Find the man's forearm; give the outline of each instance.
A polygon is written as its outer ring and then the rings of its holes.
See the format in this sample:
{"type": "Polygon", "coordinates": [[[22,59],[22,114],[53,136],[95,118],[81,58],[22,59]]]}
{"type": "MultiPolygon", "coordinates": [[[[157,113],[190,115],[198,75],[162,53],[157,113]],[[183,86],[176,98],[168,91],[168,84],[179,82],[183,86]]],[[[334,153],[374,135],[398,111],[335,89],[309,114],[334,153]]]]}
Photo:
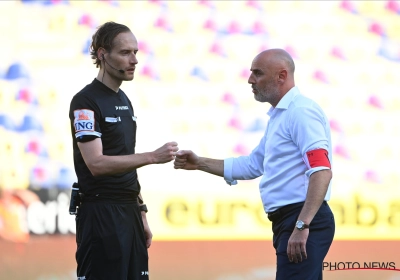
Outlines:
{"type": "Polygon", "coordinates": [[[310,178],[306,200],[298,219],[303,221],[307,224],[310,224],[315,215],[320,207],[325,197],[330,181],[332,177],[332,173],[330,169],[328,170],[323,170],[313,173],[310,178]]]}
{"type": "Polygon", "coordinates": [[[120,173],[129,172],[133,170],[149,164],[165,163],[173,160],[178,149],[176,142],[169,142],[152,152],[147,152],[139,154],[121,155],[103,155],[103,148],[101,138],[97,138],[89,142],[83,142],[85,143],[78,142],[78,147],[86,164],[93,176],[111,175],[120,173]]]}
{"type": "Polygon", "coordinates": [[[133,170],[152,163],[152,159],[150,153],[144,153],[142,154],[137,154],[118,156],[113,156],[101,155],[97,157],[97,160],[92,160],[89,168],[93,175],[94,176],[98,176],[111,175],[120,173],[129,172],[133,170]]]}
{"type": "Polygon", "coordinates": [[[223,177],[224,175],[224,160],[212,159],[211,158],[199,157],[199,162],[198,167],[197,169],[211,174],[223,177]]]}

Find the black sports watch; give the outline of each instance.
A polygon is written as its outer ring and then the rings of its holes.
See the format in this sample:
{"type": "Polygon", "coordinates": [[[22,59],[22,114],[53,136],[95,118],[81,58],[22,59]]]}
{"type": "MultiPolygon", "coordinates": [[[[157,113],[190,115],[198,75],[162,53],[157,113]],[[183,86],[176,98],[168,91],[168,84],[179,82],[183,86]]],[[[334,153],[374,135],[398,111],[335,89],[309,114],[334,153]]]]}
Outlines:
{"type": "Polygon", "coordinates": [[[299,220],[296,222],[295,228],[296,226],[296,230],[297,229],[301,231],[307,228],[309,228],[309,225],[304,223],[303,221],[299,220]]]}
{"type": "Polygon", "coordinates": [[[140,211],[144,211],[146,214],[148,211],[146,204],[143,204],[139,206],[140,210],[140,211]]]}

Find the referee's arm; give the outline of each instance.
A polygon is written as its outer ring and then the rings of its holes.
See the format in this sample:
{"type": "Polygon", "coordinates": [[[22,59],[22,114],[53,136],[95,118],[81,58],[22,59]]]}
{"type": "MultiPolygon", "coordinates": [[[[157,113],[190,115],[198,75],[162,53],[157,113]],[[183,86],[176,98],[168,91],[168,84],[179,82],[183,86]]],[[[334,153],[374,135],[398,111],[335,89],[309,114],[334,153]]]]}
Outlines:
{"type": "MultiPolygon", "coordinates": [[[[151,246],[152,240],[153,235],[151,231],[148,223],[146,214],[147,210],[144,210],[146,211],[141,210],[141,214],[144,230],[145,235],[146,239],[146,245],[148,249],[151,246]]],[[[139,193],[138,197],[138,201],[139,205],[143,205],[145,206],[141,193],[139,193]]],[[[147,207],[145,208],[147,209],[147,207]]]]}
{"type": "Polygon", "coordinates": [[[176,152],[179,150],[176,142],[169,142],[152,152],[147,152],[138,154],[111,156],[103,155],[103,148],[101,138],[97,138],[88,142],[78,142],[79,149],[86,164],[93,176],[111,175],[121,173],[128,172],[146,165],[164,163],[172,161],[175,157],[176,152]]]}

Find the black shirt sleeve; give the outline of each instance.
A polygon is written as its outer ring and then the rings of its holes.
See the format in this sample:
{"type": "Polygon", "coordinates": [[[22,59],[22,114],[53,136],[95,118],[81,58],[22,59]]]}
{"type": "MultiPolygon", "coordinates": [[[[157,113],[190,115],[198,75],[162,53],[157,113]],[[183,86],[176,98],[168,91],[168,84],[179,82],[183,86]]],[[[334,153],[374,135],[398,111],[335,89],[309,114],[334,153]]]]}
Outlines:
{"type": "Polygon", "coordinates": [[[100,138],[102,134],[100,127],[100,119],[98,106],[91,100],[87,97],[82,95],[75,95],[71,102],[70,111],[69,117],[70,115],[71,126],[77,142],[86,142],[94,140],[96,138],[100,138]]]}

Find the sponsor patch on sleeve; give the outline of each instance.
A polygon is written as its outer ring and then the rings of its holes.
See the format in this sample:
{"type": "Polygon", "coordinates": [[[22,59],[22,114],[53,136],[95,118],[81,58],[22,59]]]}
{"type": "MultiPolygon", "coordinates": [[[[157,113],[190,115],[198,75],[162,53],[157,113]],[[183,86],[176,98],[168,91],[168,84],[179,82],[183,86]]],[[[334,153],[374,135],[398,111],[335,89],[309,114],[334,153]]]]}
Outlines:
{"type": "Polygon", "coordinates": [[[79,110],[75,110],[74,113],[74,124],[75,132],[90,131],[94,131],[95,127],[95,123],[94,112],[91,110],[85,109],[81,109],[79,110]]]}
{"type": "Polygon", "coordinates": [[[328,151],[324,149],[315,149],[317,150],[313,150],[306,152],[306,154],[305,161],[309,168],[321,167],[322,166],[326,167],[331,168],[331,164],[328,155],[328,151]]]}

